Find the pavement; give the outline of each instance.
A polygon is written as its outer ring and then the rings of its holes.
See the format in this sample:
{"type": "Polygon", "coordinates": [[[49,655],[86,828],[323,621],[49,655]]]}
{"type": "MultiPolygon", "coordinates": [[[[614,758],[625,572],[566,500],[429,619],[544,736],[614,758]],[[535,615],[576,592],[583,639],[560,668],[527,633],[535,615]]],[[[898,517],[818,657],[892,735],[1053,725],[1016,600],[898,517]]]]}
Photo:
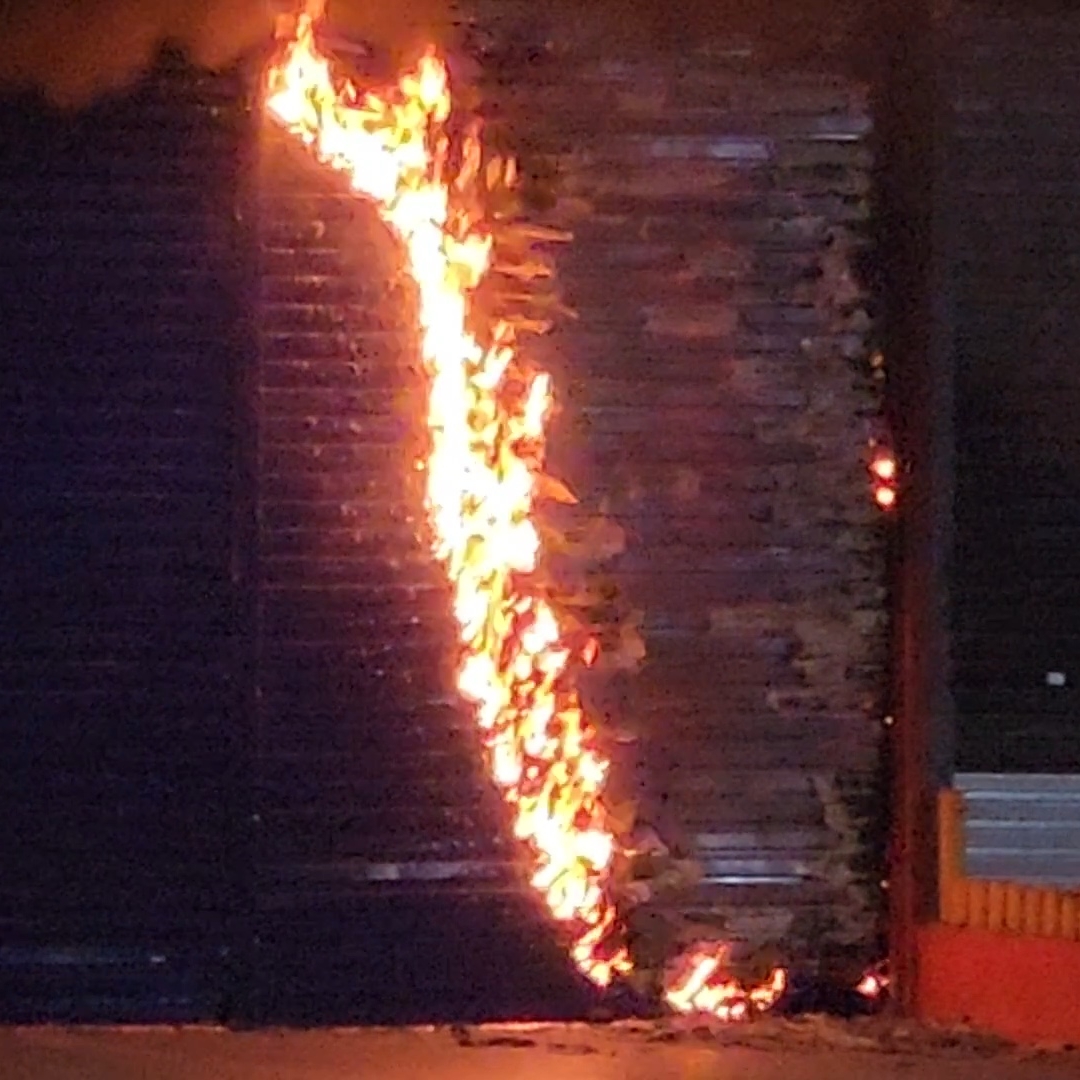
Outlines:
{"type": "Polygon", "coordinates": [[[587,1025],[505,1025],[467,1029],[369,1029],[234,1031],[210,1027],[152,1028],[70,1028],[51,1026],[0,1029],[0,1080],[367,1080],[756,1080],[852,1080],[901,1077],[909,1080],[1076,1080],[1080,1077],[1080,1056],[1076,1052],[1020,1050],[964,1034],[923,1033],[907,1028],[901,1037],[811,1018],[806,1021],[733,1032],[649,1024],[587,1025]]]}

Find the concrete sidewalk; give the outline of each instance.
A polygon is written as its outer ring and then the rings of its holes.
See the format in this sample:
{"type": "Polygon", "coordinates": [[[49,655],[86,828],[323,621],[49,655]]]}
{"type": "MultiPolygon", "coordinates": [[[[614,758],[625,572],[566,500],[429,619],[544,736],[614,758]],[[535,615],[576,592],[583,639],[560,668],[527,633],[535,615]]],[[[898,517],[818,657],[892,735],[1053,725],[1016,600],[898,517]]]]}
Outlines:
{"type": "Polygon", "coordinates": [[[735,1036],[628,1025],[603,1028],[573,1025],[504,1026],[455,1032],[446,1029],[231,1032],[213,1028],[151,1029],[21,1028],[0,1030],[0,1080],[361,1080],[719,1080],[852,1080],[899,1077],[927,1080],[1078,1080],[1080,1058],[1074,1054],[1028,1054],[971,1040],[910,1039],[907,1050],[867,1050],[871,1041],[837,1027],[834,1034],[808,1040],[795,1027],[735,1036]]]}

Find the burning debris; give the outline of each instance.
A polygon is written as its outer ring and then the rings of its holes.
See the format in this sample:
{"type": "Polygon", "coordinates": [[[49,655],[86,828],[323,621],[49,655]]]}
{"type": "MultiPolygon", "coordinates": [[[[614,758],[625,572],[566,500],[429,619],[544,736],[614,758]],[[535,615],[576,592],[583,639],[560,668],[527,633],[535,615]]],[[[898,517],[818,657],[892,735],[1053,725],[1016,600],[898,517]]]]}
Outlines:
{"type": "MultiPolygon", "coordinates": [[[[315,38],[322,5],[310,6],[296,20],[267,78],[266,109],[324,164],[345,174],[357,195],[370,199],[399,241],[417,291],[422,354],[429,381],[427,459],[417,464],[427,475],[427,504],[437,556],[452,583],[461,650],[457,687],[475,709],[489,771],[512,812],[515,834],[533,858],[532,881],[554,918],[567,928],[573,962],[590,981],[603,988],[633,970],[615,877],[616,862],[626,855],[619,826],[604,797],[610,762],[579,694],[577,676],[599,662],[604,645],[587,627],[571,626],[552,603],[541,568],[544,552],[536,511],[542,501],[573,502],[568,490],[545,473],[545,421],[553,404],[550,377],[532,366],[520,344],[525,334],[547,329],[527,317],[489,312],[478,300],[496,258],[492,204],[499,191],[515,187],[515,162],[485,153],[478,126],[453,114],[446,66],[431,47],[395,87],[380,93],[365,91],[336,72],[315,38]]],[[[697,944],[671,966],[663,996],[674,1010],[738,1021],[771,1007],[785,991],[786,973],[776,968],[762,984],[748,989],[729,975],[727,946],[697,944]]],[[[533,240],[557,239],[534,231],[533,240]]]]}
{"type": "Polygon", "coordinates": [[[755,1012],[763,1011],[773,1006],[784,994],[787,984],[787,973],[781,968],[775,968],[768,980],[748,990],[737,980],[727,975],[728,947],[724,942],[695,947],[677,963],[682,973],[666,988],[665,1000],[672,1008],[681,1013],[706,1013],[727,1022],[747,1019],[755,1012]]]}

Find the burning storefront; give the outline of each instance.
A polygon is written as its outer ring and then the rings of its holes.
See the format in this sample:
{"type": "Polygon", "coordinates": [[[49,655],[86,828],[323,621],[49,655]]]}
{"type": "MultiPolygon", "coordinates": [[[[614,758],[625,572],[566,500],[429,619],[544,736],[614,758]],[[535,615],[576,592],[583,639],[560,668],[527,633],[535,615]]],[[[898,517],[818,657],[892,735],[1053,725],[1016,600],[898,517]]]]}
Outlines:
{"type": "MultiPolygon", "coordinates": [[[[177,131],[215,129],[222,147],[193,153],[230,164],[176,225],[202,262],[182,279],[217,308],[176,328],[111,358],[108,320],[92,381],[104,400],[95,428],[83,387],[47,401],[35,353],[49,288],[18,342],[26,359],[12,415],[74,416],[70,455],[118,462],[67,528],[76,565],[55,576],[58,598],[79,578],[115,585],[116,630],[96,636],[94,598],[49,625],[39,651],[13,639],[9,663],[27,675],[15,721],[28,757],[53,783],[66,738],[83,748],[63,775],[124,758],[113,792],[163,790],[116,815],[97,805],[83,854],[108,850],[136,896],[129,932],[80,921],[75,899],[68,943],[200,967],[201,990],[249,1016],[388,1019],[586,1011],[593,986],[630,986],[638,997],[737,1018],[775,1000],[790,973],[835,965],[852,980],[880,953],[887,544],[895,471],[880,417],[880,370],[858,264],[867,236],[870,130],[864,93],[848,76],[761,61],[752,40],[675,53],[610,41],[604,23],[559,11],[549,25],[502,10],[473,27],[470,45],[416,53],[390,77],[378,51],[335,47],[314,9],[282,21],[271,60],[254,75],[202,80],[177,131]],[[176,811],[175,882],[113,847],[166,805],[176,811]],[[200,546],[133,540],[166,506],[210,531],[200,546]],[[131,387],[153,392],[170,348],[191,339],[192,381],[169,369],[173,395],[155,414],[131,387]],[[146,572],[173,592],[122,588],[114,575],[136,551],[176,553],[146,572]],[[60,646],[71,688],[50,728],[41,705],[53,691],[39,657],[60,646]],[[99,726],[104,715],[155,728],[143,746],[99,726]],[[191,463],[194,416],[204,417],[212,461],[191,463]],[[196,614],[189,644],[175,632],[178,593],[196,614]],[[108,544],[98,538],[109,497],[124,508],[108,544]],[[188,477],[182,504],[159,492],[164,475],[188,477]],[[147,611],[161,629],[153,665],[145,648],[147,611]],[[162,903],[184,927],[154,938],[162,903]],[[173,419],[176,432],[137,427],[148,414],[173,419]],[[202,477],[216,476],[220,501],[195,493],[202,477]],[[152,474],[140,489],[132,448],[152,474]],[[189,403],[199,377],[217,388],[189,403]],[[136,704],[116,713],[121,684],[136,704]]],[[[49,873],[20,849],[27,872],[5,901],[28,958],[50,925],[49,873]]],[[[55,171],[58,214],[82,148],[108,125],[90,118],[85,142],[43,143],[24,168],[55,171]]],[[[40,471],[73,505],[97,489],[59,458],[40,471]]],[[[40,538],[56,502],[26,497],[14,517],[40,538]]],[[[159,226],[184,187],[164,163],[159,226]]],[[[146,328],[162,327],[160,298],[133,294],[146,328]]],[[[17,449],[30,465],[43,432],[16,426],[17,449]]],[[[41,568],[9,584],[31,611],[41,568]]],[[[155,76],[135,110],[177,96],[155,76]]],[[[75,361],[77,344],[60,334],[51,354],[75,361]]],[[[89,866],[77,890],[95,896],[89,866]]]]}

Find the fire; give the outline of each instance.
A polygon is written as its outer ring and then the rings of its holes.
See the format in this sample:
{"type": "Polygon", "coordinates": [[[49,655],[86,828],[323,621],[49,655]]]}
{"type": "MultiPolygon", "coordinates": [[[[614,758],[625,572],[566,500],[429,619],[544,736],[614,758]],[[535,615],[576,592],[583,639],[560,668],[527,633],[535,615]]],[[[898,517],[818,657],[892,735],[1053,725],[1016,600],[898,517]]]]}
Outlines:
{"type": "Polygon", "coordinates": [[[555,917],[571,926],[573,960],[585,975],[600,986],[631,967],[626,948],[618,943],[616,914],[607,885],[615,847],[600,799],[609,765],[596,747],[596,736],[566,675],[572,657],[554,613],[533,580],[540,544],[532,518],[535,482],[544,464],[544,424],[552,399],[548,375],[528,371],[520,360],[512,326],[498,321],[483,344],[470,326],[470,297],[488,268],[492,244],[469,195],[479,173],[480,151],[475,135],[467,135],[456,177],[445,176],[450,142],[444,128],[451,106],[446,67],[431,51],[390,91],[376,96],[336,77],[315,43],[313,13],[298,18],[295,36],[269,74],[266,108],[326,164],[345,173],[355,191],[371,200],[401,243],[418,295],[422,355],[429,380],[427,504],[435,539],[435,551],[451,580],[462,649],[457,688],[474,705],[490,772],[513,811],[516,837],[528,845],[536,863],[532,880],[555,917]]]}
{"type": "MultiPolygon", "coordinates": [[[[515,835],[530,851],[535,869],[531,878],[553,916],[567,926],[573,962],[588,979],[603,987],[632,968],[615,907],[610,879],[617,846],[602,799],[609,766],[572,683],[571,666],[596,660],[596,641],[572,649],[535,577],[541,543],[533,520],[537,481],[545,464],[545,421],[553,399],[550,379],[523,362],[512,325],[502,320],[477,329],[471,299],[488,268],[493,248],[479,196],[482,154],[475,130],[454,145],[446,122],[452,113],[447,68],[432,50],[384,93],[366,92],[334,72],[314,37],[321,9],[308,7],[268,73],[265,108],[324,164],[343,173],[356,193],[370,200],[399,241],[417,293],[421,350],[429,385],[426,502],[434,537],[434,551],[449,576],[461,650],[456,686],[474,708],[489,771],[512,811],[515,835]]],[[[668,1001],[682,1011],[706,1010],[733,1020],[772,1003],[784,987],[781,971],[764,987],[746,992],[726,977],[721,952],[703,950],[690,956],[685,976],[668,989],[668,1001]]],[[[514,178],[512,163],[504,166],[508,183],[514,178]]]]}
{"type": "Polygon", "coordinates": [[[895,490],[891,487],[881,486],[874,489],[874,498],[877,505],[884,510],[891,510],[896,504],[897,498],[895,490]]]}
{"type": "Polygon", "coordinates": [[[899,478],[899,465],[893,452],[888,448],[871,443],[871,448],[873,452],[867,466],[871,475],[873,498],[878,507],[883,510],[891,510],[897,505],[897,485],[899,478]]]}
{"type": "Polygon", "coordinates": [[[890,979],[885,970],[880,966],[867,971],[856,986],[856,992],[870,1000],[878,1000],[887,991],[890,985],[890,979]]]}
{"type": "Polygon", "coordinates": [[[721,944],[695,947],[677,964],[683,974],[669,983],[664,995],[666,1003],[679,1013],[707,1013],[725,1021],[737,1021],[750,1018],[755,1012],[765,1011],[777,1002],[787,988],[787,974],[782,968],[775,968],[766,981],[748,990],[742,983],[727,974],[728,946],[721,944]]]}
{"type": "Polygon", "coordinates": [[[895,459],[889,452],[882,452],[875,457],[871,464],[871,470],[877,479],[886,482],[891,482],[897,478],[897,464],[895,459]]]}

